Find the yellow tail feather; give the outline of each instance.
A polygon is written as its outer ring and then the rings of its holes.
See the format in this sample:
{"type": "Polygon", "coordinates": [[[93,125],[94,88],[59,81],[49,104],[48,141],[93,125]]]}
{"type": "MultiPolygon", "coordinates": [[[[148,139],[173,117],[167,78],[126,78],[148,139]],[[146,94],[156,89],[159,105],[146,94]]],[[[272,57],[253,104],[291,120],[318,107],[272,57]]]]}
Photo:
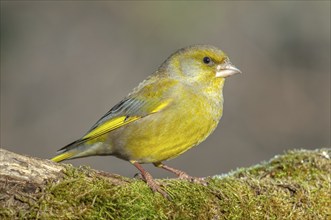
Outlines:
{"type": "Polygon", "coordinates": [[[53,162],[59,162],[70,158],[76,154],[75,152],[67,152],[63,153],[59,155],[58,155],[51,159],[53,162]]]}

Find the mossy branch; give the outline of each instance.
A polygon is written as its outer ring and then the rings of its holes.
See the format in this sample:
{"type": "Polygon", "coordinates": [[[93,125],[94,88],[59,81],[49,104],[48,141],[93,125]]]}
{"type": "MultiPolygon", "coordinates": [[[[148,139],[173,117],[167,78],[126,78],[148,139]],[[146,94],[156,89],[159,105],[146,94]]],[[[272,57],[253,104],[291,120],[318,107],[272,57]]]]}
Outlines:
{"type": "Polygon", "coordinates": [[[171,197],[171,200],[164,199],[161,195],[152,193],[143,181],[97,171],[84,167],[75,168],[69,165],[52,163],[51,161],[24,156],[0,149],[0,219],[30,218],[35,219],[166,219],[331,219],[331,213],[331,173],[331,148],[311,151],[305,150],[298,150],[290,151],[283,155],[275,157],[269,161],[249,168],[243,168],[225,175],[211,177],[207,179],[208,186],[199,185],[176,179],[166,179],[158,180],[171,197]]]}

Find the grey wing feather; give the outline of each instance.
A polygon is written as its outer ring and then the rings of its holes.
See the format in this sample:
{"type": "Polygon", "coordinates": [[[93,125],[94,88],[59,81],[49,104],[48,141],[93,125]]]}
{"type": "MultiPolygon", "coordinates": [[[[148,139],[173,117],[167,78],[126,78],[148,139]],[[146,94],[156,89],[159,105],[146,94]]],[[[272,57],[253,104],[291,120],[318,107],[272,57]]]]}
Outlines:
{"type": "Polygon", "coordinates": [[[122,116],[128,116],[126,117],[133,116],[143,116],[147,114],[141,110],[141,106],[143,106],[145,102],[143,101],[131,98],[129,98],[123,100],[110,109],[107,113],[94,124],[87,133],[88,133],[106,121],[115,117],[122,116]]]}
{"type": "MultiPolygon", "coordinates": [[[[146,116],[148,112],[144,112],[141,107],[147,103],[145,102],[137,99],[131,98],[126,98],[117,104],[112,108],[102,117],[92,126],[86,134],[87,134],[97,127],[102,124],[106,121],[116,117],[123,116],[129,117],[132,116],[146,116]]],[[[59,150],[58,149],[58,154],[65,152],[66,152],[85,142],[86,139],[79,139],[65,146],[59,150]]]]}

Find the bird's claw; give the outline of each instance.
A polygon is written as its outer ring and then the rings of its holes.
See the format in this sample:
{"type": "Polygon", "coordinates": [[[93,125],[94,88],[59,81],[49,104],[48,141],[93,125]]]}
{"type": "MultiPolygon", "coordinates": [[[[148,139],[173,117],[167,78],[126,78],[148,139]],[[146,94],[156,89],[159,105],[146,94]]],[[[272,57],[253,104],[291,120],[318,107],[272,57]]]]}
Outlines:
{"type": "Polygon", "coordinates": [[[183,172],[184,173],[182,173],[177,177],[180,179],[186,180],[192,183],[195,183],[200,184],[206,186],[208,185],[208,181],[207,183],[206,178],[202,177],[194,177],[190,176],[183,172]]]}
{"type": "Polygon", "coordinates": [[[170,200],[170,198],[168,194],[163,190],[161,189],[160,185],[155,182],[152,183],[148,182],[147,183],[147,184],[154,193],[158,192],[159,193],[165,198],[169,200],[170,200]]]}
{"type": "Polygon", "coordinates": [[[165,198],[169,200],[170,200],[170,198],[167,192],[166,192],[162,189],[160,185],[164,185],[163,184],[159,184],[153,179],[148,178],[146,179],[145,180],[145,181],[149,187],[153,192],[154,193],[158,192],[159,193],[165,198]]]}
{"type": "Polygon", "coordinates": [[[144,179],[141,173],[136,173],[133,178],[135,179],[139,179],[144,180],[144,179]]]}

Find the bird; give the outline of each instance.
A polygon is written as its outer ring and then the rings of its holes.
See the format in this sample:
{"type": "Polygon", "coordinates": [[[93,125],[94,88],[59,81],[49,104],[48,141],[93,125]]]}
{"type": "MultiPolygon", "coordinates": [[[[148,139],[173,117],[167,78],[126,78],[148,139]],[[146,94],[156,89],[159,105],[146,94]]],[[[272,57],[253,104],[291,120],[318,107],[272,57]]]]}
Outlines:
{"type": "Polygon", "coordinates": [[[55,162],[84,157],[102,155],[111,155],[130,162],[140,171],[142,178],[153,192],[158,192],[167,198],[167,194],[155,180],[150,173],[143,168],[142,164],[151,163],[156,167],[162,168],[175,174],[178,178],[193,181],[195,178],[180,170],[167,166],[162,162],[175,158],[205,140],[216,128],[223,114],[223,90],[225,78],[242,72],[231,63],[229,57],[221,50],[214,46],[201,44],[188,46],[178,50],[172,54],[161,64],[159,68],[136,87],[123,99],[115,105],[89,129],[85,135],[57,151],[57,155],[50,160],[55,162]]]}

